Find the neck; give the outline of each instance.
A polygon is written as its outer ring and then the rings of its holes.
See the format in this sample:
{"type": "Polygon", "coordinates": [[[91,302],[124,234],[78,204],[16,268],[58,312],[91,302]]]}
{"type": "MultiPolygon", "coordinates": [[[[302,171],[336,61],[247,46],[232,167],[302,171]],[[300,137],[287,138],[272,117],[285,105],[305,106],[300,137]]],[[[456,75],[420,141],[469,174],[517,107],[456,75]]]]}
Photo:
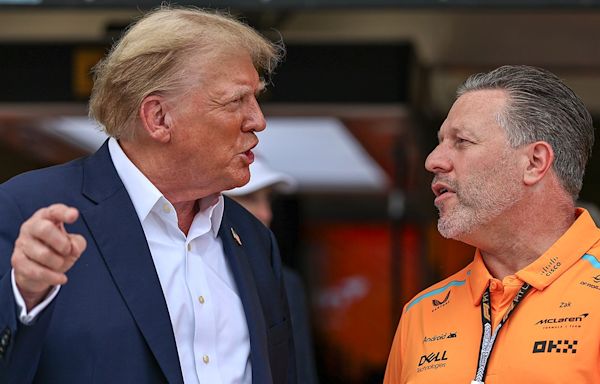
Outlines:
{"type": "Polygon", "coordinates": [[[179,228],[186,236],[196,214],[210,206],[215,204],[219,194],[204,188],[190,188],[189,176],[181,174],[181,169],[171,167],[168,153],[161,152],[161,147],[149,142],[141,140],[135,142],[120,140],[119,144],[129,159],[163,195],[168,201],[172,203],[177,213],[179,228]]]}
{"type": "Polygon", "coordinates": [[[194,218],[197,213],[205,210],[216,204],[217,204],[220,194],[217,193],[198,200],[179,202],[172,202],[176,212],[177,212],[178,224],[181,231],[187,236],[188,233],[194,218]]]}
{"type": "Polygon", "coordinates": [[[173,205],[177,214],[178,224],[181,231],[187,236],[192,223],[195,216],[199,210],[199,205],[200,205],[198,201],[192,201],[186,202],[173,203],[173,205]]]}
{"type": "Polygon", "coordinates": [[[513,275],[533,262],[551,247],[569,228],[575,220],[575,208],[571,198],[559,202],[546,200],[546,204],[530,204],[528,208],[522,206],[516,210],[517,214],[510,217],[502,217],[500,225],[496,223],[478,230],[486,240],[473,244],[478,247],[488,270],[493,277],[502,280],[505,276],[513,275]],[[490,232],[495,235],[490,237],[490,232]]]}

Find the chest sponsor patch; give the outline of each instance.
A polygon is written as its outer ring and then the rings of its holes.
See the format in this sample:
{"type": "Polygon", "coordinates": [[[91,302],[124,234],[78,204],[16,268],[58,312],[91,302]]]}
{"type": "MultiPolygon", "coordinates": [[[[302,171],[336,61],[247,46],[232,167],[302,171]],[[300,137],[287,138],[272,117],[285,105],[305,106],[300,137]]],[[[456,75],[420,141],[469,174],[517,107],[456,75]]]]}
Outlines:
{"type": "Polygon", "coordinates": [[[445,332],[440,334],[431,336],[432,337],[425,336],[423,340],[423,344],[424,343],[439,341],[449,339],[457,338],[457,332],[445,332]]]}
{"type": "Polygon", "coordinates": [[[578,340],[562,340],[545,340],[535,341],[533,347],[532,353],[536,354],[539,353],[562,353],[564,354],[569,353],[574,354],[577,352],[577,348],[578,340]]]}
{"type": "Polygon", "coordinates": [[[417,368],[417,373],[423,372],[427,370],[445,368],[446,364],[447,359],[448,361],[447,350],[440,351],[434,352],[421,356],[417,368]]]}
{"type": "Polygon", "coordinates": [[[584,313],[574,316],[570,316],[550,317],[538,320],[535,324],[536,326],[540,326],[545,329],[575,328],[581,328],[581,325],[589,315],[589,313],[584,313]]]}
{"type": "Polygon", "coordinates": [[[450,295],[451,291],[448,291],[448,292],[445,297],[441,300],[437,299],[432,299],[432,305],[433,307],[432,312],[433,312],[443,307],[449,303],[450,295]]]}

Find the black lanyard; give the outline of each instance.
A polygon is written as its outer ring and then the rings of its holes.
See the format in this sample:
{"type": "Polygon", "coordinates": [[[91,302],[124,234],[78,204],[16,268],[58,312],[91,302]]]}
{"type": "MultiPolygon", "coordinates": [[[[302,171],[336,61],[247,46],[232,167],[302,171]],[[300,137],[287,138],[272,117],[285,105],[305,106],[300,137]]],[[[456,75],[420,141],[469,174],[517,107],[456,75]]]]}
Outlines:
{"type": "Polygon", "coordinates": [[[524,283],[519,290],[500,322],[492,332],[491,306],[490,297],[490,293],[489,284],[482,297],[481,304],[482,328],[482,334],[479,357],[475,379],[471,381],[471,384],[484,384],[484,379],[487,371],[488,361],[491,354],[497,336],[501,328],[519,303],[528,292],[531,287],[528,283],[524,283]]]}

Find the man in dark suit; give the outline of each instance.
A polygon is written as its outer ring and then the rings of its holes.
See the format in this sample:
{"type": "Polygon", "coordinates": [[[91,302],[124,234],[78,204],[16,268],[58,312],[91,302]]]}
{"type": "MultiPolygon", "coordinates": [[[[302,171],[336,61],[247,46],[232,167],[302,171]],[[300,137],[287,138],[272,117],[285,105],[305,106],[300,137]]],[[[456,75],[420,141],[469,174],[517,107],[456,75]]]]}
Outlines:
{"type": "Polygon", "coordinates": [[[265,85],[258,75],[271,73],[282,51],[248,27],[228,17],[193,9],[162,8],[146,15],[131,28],[95,70],[95,81],[89,111],[111,137],[94,155],[66,164],[21,175],[0,185],[0,383],[278,383],[295,382],[293,347],[278,249],[271,233],[236,203],[222,196],[219,192],[247,183],[258,131],[265,129],[265,120],[255,98],[265,85]]]}

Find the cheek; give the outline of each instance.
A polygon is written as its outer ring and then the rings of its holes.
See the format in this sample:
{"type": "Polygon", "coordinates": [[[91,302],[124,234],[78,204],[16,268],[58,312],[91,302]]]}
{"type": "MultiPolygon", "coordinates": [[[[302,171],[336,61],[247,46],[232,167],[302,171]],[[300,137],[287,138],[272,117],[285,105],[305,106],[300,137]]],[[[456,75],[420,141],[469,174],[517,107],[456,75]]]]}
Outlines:
{"type": "Polygon", "coordinates": [[[244,137],[241,132],[238,126],[227,124],[222,124],[215,127],[214,132],[211,134],[209,139],[213,146],[218,146],[224,150],[222,151],[235,151],[240,149],[238,148],[243,147],[245,142],[244,137]]]}
{"type": "Polygon", "coordinates": [[[213,134],[205,135],[205,136],[197,140],[200,150],[208,161],[212,160],[222,162],[231,161],[235,146],[235,140],[222,134],[213,134]]]}

